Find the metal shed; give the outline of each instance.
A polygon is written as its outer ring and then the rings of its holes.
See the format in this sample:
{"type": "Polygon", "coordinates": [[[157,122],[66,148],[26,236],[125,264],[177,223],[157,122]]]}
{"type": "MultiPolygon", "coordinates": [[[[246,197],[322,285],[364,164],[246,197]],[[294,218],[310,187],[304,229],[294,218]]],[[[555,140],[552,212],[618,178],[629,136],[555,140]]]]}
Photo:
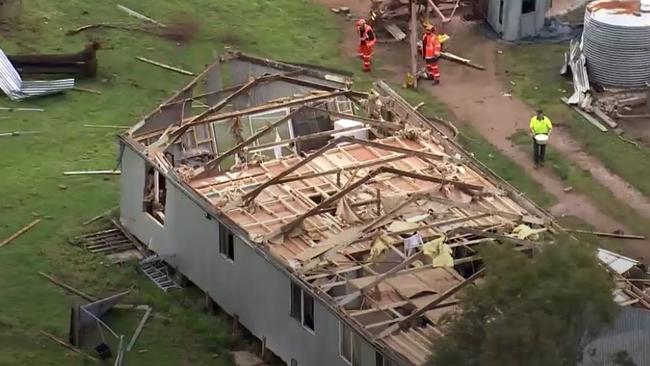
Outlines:
{"type": "Polygon", "coordinates": [[[544,25],[546,13],[551,6],[551,0],[489,0],[487,12],[487,21],[491,26],[504,40],[513,41],[523,38],[530,37],[537,35],[544,25]]]}

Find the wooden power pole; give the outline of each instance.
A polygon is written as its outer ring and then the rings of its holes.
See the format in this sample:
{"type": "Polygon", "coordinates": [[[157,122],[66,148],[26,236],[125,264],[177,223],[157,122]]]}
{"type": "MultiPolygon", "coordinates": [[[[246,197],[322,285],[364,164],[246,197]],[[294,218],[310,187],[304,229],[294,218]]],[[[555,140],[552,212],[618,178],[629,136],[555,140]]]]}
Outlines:
{"type": "Polygon", "coordinates": [[[417,2],[414,0],[410,0],[410,36],[409,40],[410,44],[411,62],[411,73],[413,77],[413,87],[417,89],[418,80],[417,71],[418,73],[417,54],[417,2]]]}

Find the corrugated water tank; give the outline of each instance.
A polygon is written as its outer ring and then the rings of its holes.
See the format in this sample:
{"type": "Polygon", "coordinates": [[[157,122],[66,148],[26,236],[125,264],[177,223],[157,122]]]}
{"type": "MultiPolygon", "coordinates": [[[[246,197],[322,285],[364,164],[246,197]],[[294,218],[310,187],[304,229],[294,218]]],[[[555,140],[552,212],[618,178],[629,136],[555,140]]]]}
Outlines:
{"type": "Polygon", "coordinates": [[[645,82],[650,82],[650,0],[598,0],[592,2],[586,7],[582,45],[587,61],[587,66],[591,82],[596,82],[604,86],[629,88],[645,86],[645,82]]]}

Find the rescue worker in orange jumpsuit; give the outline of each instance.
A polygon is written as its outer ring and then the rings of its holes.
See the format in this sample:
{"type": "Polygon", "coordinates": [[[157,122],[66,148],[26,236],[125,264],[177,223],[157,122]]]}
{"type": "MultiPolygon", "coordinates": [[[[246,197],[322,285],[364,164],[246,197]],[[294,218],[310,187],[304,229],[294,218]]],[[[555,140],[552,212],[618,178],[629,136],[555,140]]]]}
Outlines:
{"type": "Polygon", "coordinates": [[[440,83],[440,71],[438,63],[441,52],[441,45],[436,31],[433,25],[427,25],[425,28],[425,33],[422,40],[422,54],[426,64],[426,74],[427,78],[432,79],[435,85],[436,84],[440,83]]]}
{"type": "Polygon", "coordinates": [[[359,19],[356,24],[360,39],[358,53],[361,58],[363,62],[363,71],[367,72],[371,71],[371,61],[374,48],[376,41],[375,33],[373,29],[370,25],[366,23],[365,19],[359,19]]]}

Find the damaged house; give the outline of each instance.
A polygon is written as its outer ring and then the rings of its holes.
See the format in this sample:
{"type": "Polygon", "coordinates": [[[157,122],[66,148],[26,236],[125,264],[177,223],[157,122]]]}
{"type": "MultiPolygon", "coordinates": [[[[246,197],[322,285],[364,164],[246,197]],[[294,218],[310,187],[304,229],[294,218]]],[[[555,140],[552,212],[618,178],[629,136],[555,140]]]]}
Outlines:
{"type": "MultiPolygon", "coordinates": [[[[442,334],[438,324],[442,315],[459,310],[455,293],[481,275],[481,263],[475,248],[491,240],[514,243],[520,251],[531,251],[547,233],[550,218],[443,134],[383,82],[376,83],[369,94],[349,90],[347,76],[327,69],[269,61],[238,53],[227,53],[121,137],[121,223],[156,255],[148,260],[158,260],[197,286],[288,365],[331,366],[422,365],[427,358],[433,341],[442,334]]],[[[620,292],[620,302],[648,305],[640,294],[628,289],[620,292]]]]}

